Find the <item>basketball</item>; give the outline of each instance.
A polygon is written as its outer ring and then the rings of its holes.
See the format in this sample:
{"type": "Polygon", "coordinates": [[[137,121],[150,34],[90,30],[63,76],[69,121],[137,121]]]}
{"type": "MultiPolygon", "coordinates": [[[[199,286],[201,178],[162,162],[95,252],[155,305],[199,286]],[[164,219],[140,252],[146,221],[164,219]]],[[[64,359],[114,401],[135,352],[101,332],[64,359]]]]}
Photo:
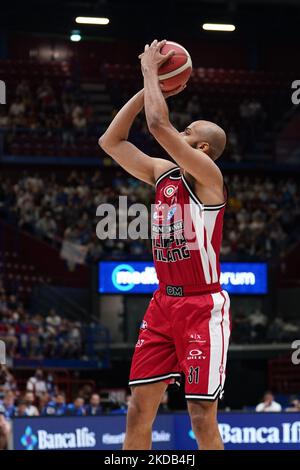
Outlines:
{"type": "Polygon", "coordinates": [[[174,50],[176,53],[159,68],[159,78],[160,84],[162,91],[166,92],[175,90],[180,86],[186,84],[190,77],[192,70],[192,63],[190,55],[186,49],[178,43],[170,41],[168,41],[162,48],[160,52],[163,54],[167,54],[170,50],[174,50]]]}

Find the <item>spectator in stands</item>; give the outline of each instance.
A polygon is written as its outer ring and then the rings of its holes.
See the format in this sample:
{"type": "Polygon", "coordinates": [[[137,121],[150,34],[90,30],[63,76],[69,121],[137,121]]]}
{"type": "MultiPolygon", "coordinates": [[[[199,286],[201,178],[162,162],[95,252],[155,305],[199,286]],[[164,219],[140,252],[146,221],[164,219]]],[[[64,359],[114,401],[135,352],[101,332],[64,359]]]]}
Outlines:
{"type": "Polygon", "coordinates": [[[77,396],[83,398],[84,402],[88,403],[93,393],[93,388],[91,384],[84,384],[79,390],[77,396]]]}
{"type": "Polygon", "coordinates": [[[34,393],[36,397],[39,397],[42,393],[46,393],[47,391],[47,385],[45,380],[44,379],[44,375],[42,370],[41,369],[37,369],[34,376],[30,377],[27,383],[26,387],[27,391],[32,392],[34,393]]]}
{"type": "Polygon", "coordinates": [[[283,341],[284,334],[283,332],[284,326],[284,322],[283,318],[280,317],[282,316],[277,316],[272,322],[269,327],[268,331],[267,336],[269,342],[279,342],[279,343],[283,341]]]}
{"type": "Polygon", "coordinates": [[[1,106],[0,109],[0,130],[1,128],[4,129],[9,128],[11,124],[11,121],[9,115],[5,113],[4,107],[1,106]]]}
{"type": "Polygon", "coordinates": [[[257,405],[255,410],[257,411],[255,412],[280,412],[282,409],[281,405],[275,401],[273,393],[270,391],[268,391],[264,394],[262,402],[257,405]]]}
{"type": "Polygon", "coordinates": [[[46,324],[55,327],[59,327],[61,323],[61,317],[56,313],[55,309],[51,308],[48,315],[46,318],[46,324]]]}
{"type": "Polygon", "coordinates": [[[259,308],[257,308],[254,312],[249,315],[249,322],[252,329],[252,341],[258,343],[259,343],[265,340],[266,334],[267,320],[267,316],[263,314],[259,308]]]}
{"type": "Polygon", "coordinates": [[[16,88],[16,96],[19,97],[25,101],[30,101],[31,93],[29,84],[27,80],[24,79],[19,82],[16,88]]]}
{"type": "Polygon", "coordinates": [[[73,124],[76,130],[79,131],[83,132],[82,131],[86,130],[87,124],[87,120],[83,112],[83,110],[79,110],[74,116],[74,112],[73,115],[73,124]]]}
{"type": "Polygon", "coordinates": [[[58,393],[57,393],[53,400],[49,401],[45,406],[42,411],[42,415],[47,416],[64,416],[67,412],[67,407],[64,393],[60,392],[58,393]]]}
{"type": "Polygon", "coordinates": [[[56,384],[55,384],[53,375],[50,373],[48,373],[46,381],[47,391],[50,396],[53,396],[57,389],[56,384]]]}
{"type": "Polygon", "coordinates": [[[42,410],[43,410],[47,403],[49,403],[50,399],[50,396],[48,392],[47,391],[45,392],[41,392],[37,398],[36,396],[38,407],[37,405],[40,414],[42,410]]]}
{"type": "MultiPolygon", "coordinates": [[[[16,330],[14,326],[8,321],[3,321],[3,323],[0,319],[0,340],[4,341],[6,346],[6,352],[7,356],[11,356],[12,357],[15,355],[18,344],[18,339],[16,335],[16,330]]],[[[11,317],[11,311],[7,310],[5,315],[2,317],[6,316],[7,320],[11,317]]]]}
{"type": "Polygon", "coordinates": [[[96,393],[95,393],[91,396],[89,404],[85,407],[87,417],[88,416],[97,416],[102,414],[103,412],[103,408],[102,410],[100,395],[96,393]]]}
{"type": "Polygon", "coordinates": [[[300,412],[300,400],[296,395],[292,395],[290,398],[289,403],[290,403],[288,407],[285,408],[285,411],[288,412],[300,412]]]}
{"type": "Polygon", "coordinates": [[[39,101],[41,108],[42,112],[48,113],[52,110],[53,110],[56,104],[55,95],[54,96],[54,91],[49,81],[50,80],[45,79],[43,83],[38,87],[37,92],[37,97],[39,101]]]}
{"type": "Polygon", "coordinates": [[[22,399],[21,399],[17,401],[17,405],[15,413],[16,418],[17,417],[25,417],[29,416],[27,413],[27,404],[26,400],[22,399]]]}
{"type": "Polygon", "coordinates": [[[131,394],[129,393],[127,393],[125,398],[125,402],[121,403],[119,403],[117,407],[111,409],[110,414],[115,415],[122,415],[127,414],[128,408],[131,398],[131,394]]]}
{"type": "Polygon", "coordinates": [[[17,118],[23,115],[25,111],[25,106],[23,101],[21,97],[19,96],[15,98],[15,99],[10,106],[9,111],[10,116],[13,118],[17,118]]]}
{"type": "Polygon", "coordinates": [[[24,396],[24,400],[26,405],[25,411],[25,415],[28,416],[39,416],[39,412],[37,407],[34,405],[35,401],[35,397],[33,393],[34,392],[26,392],[24,396]]]}
{"type": "Polygon", "coordinates": [[[52,216],[50,211],[46,211],[43,217],[37,221],[36,226],[36,230],[39,235],[43,238],[48,241],[53,241],[55,238],[56,233],[57,229],[57,225],[53,216],[52,216]]]}
{"type": "Polygon", "coordinates": [[[8,446],[9,434],[10,436],[11,429],[11,425],[5,417],[5,412],[4,408],[0,405],[0,450],[6,450],[8,446]]]}
{"type": "Polygon", "coordinates": [[[14,417],[16,411],[15,400],[15,396],[13,392],[11,391],[7,391],[9,392],[6,392],[4,397],[2,401],[0,401],[0,406],[2,406],[4,410],[4,413],[5,417],[10,419],[14,417]]]}
{"type": "Polygon", "coordinates": [[[85,411],[84,403],[84,399],[80,397],[76,397],[78,398],[75,398],[74,402],[68,405],[67,406],[67,413],[65,413],[69,416],[85,416],[86,412],[85,411]]]}
{"type": "Polygon", "coordinates": [[[8,370],[7,366],[3,365],[0,364],[0,398],[3,398],[6,392],[11,391],[15,391],[17,387],[15,379],[12,373],[8,370]]]}
{"type": "Polygon", "coordinates": [[[16,295],[12,294],[8,296],[7,307],[12,310],[16,310],[18,308],[18,304],[16,295]]]}

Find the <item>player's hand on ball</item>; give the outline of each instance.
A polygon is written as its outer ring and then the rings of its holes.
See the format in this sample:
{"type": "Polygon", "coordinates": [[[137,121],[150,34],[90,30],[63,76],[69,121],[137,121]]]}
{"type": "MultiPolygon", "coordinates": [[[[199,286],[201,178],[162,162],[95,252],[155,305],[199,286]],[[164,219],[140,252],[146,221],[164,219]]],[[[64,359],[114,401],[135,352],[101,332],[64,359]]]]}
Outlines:
{"type": "Polygon", "coordinates": [[[165,45],[167,41],[165,40],[161,41],[155,40],[150,45],[146,44],[143,53],[138,56],[141,61],[141,66],[143,74],[146,69],[152,69],[157,72],[160,66],[170,58],[174,55],[175,51],[171,50],[166,54],[161,54],[160,52],[161,48],[165,45]]]}

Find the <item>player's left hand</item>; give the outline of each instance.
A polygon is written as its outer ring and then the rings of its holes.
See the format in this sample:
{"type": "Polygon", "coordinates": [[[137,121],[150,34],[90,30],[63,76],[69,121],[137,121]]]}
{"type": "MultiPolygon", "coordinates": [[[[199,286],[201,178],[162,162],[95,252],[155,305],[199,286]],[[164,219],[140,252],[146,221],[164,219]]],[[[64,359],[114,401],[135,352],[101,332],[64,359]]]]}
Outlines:
{"type": "Polygon", "coordinates": [[[141,66],[143,74],[146,69],[151,69],[157,72],[160,66],[170,58],[174,55],[175,51],[171,50],[165,55],[160,53],[161,48],[165,45],[167,41],[165,40],[161,41],[155,40],[150,45],[146,44],[143,53],[138,56],[141,61],[141,66]]]}

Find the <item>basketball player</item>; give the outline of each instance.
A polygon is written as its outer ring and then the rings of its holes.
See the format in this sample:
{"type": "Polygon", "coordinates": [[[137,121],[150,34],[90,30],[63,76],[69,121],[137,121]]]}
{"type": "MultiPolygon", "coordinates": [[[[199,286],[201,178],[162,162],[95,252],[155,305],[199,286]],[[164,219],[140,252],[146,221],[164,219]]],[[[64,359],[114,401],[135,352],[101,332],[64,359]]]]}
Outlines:
{"type": "MultiPolygon", "coordinates": [[[[132,362],[129,384],[132,392],[127,419],[127,426],[124,449],[150,449],[152,425],[163,395],[169,383],[176,381],[184,373],[186,381],[185,392],[193,430],[200,449],[224,449],[217,425],[217,402],[223,390],[227,352],[230,333],[229,300],[227,292],[221,289],[219,281],[220,272],[219,257],[222,235],[222,224],[226,201],[222,174],[215,162],[221,155],[225,147],[226,137],[224,131],[214,123],[206,121],[195,121],[180,133],[170,124],[168,108],[158,80],[158,67],[173,54],[161,55],[160,50],[166,41],[155,41],[140,54],[142,72],[144,77],[144,89],[131,98],[116,116],[105,133],[99,140],[99,144],[111,157],[136,178],[156,187],[156,210],[152,220],[154,260],[160,288],[154,293],[142,323],[132,362]],[[150,157],[139,150],[127,140],[132,123],[144,106],[149,131],[175,162],[150,157]],[[196,238],[192,244],[187,240],[186,227],[192,224],[196,238]],[[184,214],[184,219],[172,224],[172,217],[176,215],[176,208],[184,214]],[[157,213],[161,206],[171,207],[165,218],[157,213]]],[[[172,94],[180,93],[181,87],[172,94]]]]}

